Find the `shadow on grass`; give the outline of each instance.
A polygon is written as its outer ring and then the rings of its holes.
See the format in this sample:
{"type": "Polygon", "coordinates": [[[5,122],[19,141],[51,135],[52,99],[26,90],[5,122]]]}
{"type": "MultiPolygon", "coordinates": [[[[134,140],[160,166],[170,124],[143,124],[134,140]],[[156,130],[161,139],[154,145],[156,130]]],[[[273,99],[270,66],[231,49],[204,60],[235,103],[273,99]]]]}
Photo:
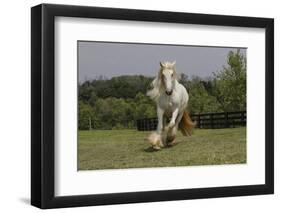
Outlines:
{"type": "Polygon", "coordinates": [[[149,153],[153,152],[157,152],[161,150],[154,149],[153,147],[147,147],[149,148],[145,148],[144,151],[147,152],[151,152],[149,153]]]}
{"type": "Polygon", "coordinates": [[[154,147],[148,147],[143,150],[146,152],[158,152],[162,150],[163,149],[170,149],[178,145],[180,142],[177,142],[173,144],[169,144],[162,148],[158,150],[153,148],[154,147]]]}

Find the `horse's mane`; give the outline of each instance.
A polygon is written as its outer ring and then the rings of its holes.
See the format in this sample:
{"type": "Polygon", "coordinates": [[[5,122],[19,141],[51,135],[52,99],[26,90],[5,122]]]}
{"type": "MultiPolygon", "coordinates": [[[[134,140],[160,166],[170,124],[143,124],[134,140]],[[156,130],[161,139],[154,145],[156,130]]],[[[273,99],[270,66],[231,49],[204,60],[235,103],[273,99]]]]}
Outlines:
{"type": "MultiPolygon", "coordinates": [[[[148,91],[147,90],[147,94],[152,100],[157,101],[160,95],[160,91],[163,86],[162,85],[161,75],[159,79],[159,72],[158,74],[154,79],[151,84],[152,89],[148,91]]],[[[161,72],[161,71],[162,70],[158,71],[161,72]]]]}
{"type": "Polygon", "coordinates": [[[147,94],[152,100],[157,101],[160,95],[163,90],[162,75],[162,70],[165,69],[172,69],[174,72],[175,80],[178,80],[179,78],[176,71],[174,67],[175,63],[176,62],[170,63],[172,62],[160,62],[161,67],[157,75],[154,79],[151,84],[152,89],[147,92],[147,94]]]}

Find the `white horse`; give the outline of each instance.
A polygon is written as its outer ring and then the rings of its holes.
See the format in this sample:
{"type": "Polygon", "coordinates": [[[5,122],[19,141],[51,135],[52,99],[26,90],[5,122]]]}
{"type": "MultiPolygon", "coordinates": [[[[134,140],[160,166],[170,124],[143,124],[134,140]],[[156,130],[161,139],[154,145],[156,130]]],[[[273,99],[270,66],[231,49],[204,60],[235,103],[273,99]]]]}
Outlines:
{"type": "Polygon", "coordinates": [[[172,145],[175,143],[175,139],[178,128],[179,128],[184,136],[191,135],[193,129],[195,125],[190,118],[186,110],[189,98],[188,94],[184,86],[178,82],[178,78],[177,74],[175,70],[175,62],[160,62],[160,69],[155,79],[153,80],[152,85],[153,88],[146,93],[150,98],[156,102],[157,106],[158,125],[157,126],[157,134],[161,136],[161,139],[158,144],[155,145],[154,148],[159,149],[164,145],[172,145]],[[169,119],[168,125],[166,126],[167,119],[169,119]]]}

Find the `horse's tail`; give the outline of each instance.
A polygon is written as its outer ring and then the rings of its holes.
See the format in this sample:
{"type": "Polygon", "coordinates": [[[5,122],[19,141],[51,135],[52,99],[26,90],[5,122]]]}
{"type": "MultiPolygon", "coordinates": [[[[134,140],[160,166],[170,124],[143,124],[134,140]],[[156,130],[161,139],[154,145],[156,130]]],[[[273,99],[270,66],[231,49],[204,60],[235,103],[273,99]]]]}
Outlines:
{"type": "Polygon", "coordinates": [[[191,135],[193,131],[193,129],[196,125],[196,123],[192,121],[187,111],[185,110],[183,114],[182,118],[179,124],[179,128],[181,131],[183,135],[188,136],[186,135],[191,135]]]}

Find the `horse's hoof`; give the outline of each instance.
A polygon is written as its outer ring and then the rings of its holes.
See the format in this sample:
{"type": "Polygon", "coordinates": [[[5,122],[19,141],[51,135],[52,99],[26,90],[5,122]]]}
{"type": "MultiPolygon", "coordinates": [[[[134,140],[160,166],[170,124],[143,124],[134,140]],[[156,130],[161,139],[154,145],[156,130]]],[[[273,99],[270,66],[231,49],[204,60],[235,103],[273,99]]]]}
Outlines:
{"type": "Polygon", "coordinates": [[[157,151],[161,150],[161,147],[157,146],[153,146],[152,148],[157,151]]]}
{"type": "Polygon", "coordinates": [[[174,141],[170,143],[172,146],[178,144],[178,142],[174,140],[174,141]]]}
{"type": "Polygon", "coordinates": [[[174,140],[172,140],[168,142],[167,141],[167,146],[170,147],[175,145],[179,142],[176,142],[175,138],[174,140]]]}
{"type": "Polygon", "coordinates": [[[163,147],[163,143],[161,137],[161,135],[156,133],[153,133],[149,135],[147,139],[149,143],[150,143],[153,148],[158,150],[162,148],[160,147],[163,147]]]}

